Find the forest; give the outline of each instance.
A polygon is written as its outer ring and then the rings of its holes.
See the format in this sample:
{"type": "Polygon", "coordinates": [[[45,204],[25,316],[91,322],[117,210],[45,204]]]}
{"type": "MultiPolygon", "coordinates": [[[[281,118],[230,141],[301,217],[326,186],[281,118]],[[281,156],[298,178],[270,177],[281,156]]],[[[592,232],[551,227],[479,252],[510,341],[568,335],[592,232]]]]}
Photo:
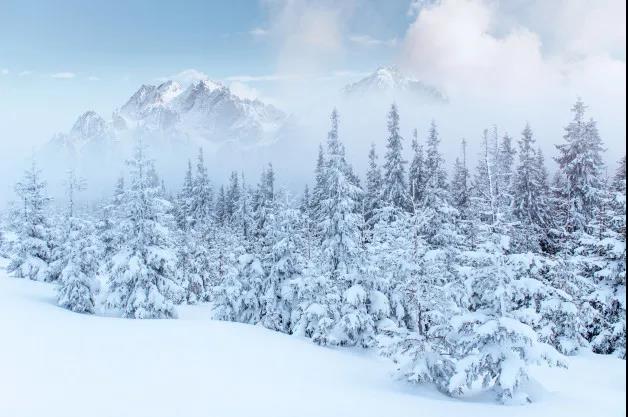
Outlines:
{"type": "Polygon", "coordinates": [[[491,127],[481,134],[481,154],[469,158],[465,139],[452,166],[447,164],[439,148],[441,139],[435,122],[424,132],[412,131],[409,141],[401,131],[399,111],[393,103],[387,116],[388,135],[368,152],[368,169],[364,176],[356,172],[346,156],[338,111],[331,112],[329,132],[312,164],[313,180],[297,195],[280,186],[271,163],[254,182],[244,173],[234,172],[225,185],[211,180],[201,149],[182,172],[180,190],[167,190],[150,156],[149,140],[138,141],[125,173],[116,183],[109,199],[78,204],[86,185],[74,171],[67,172],[66,199],[53,203],[48,193],[45,175],[34,162],[15,186],[16,197],[1,227],[0,254],[10,258],[7,270],[13,277],[55,283],[60,307],[79,313],[117,316],[130,319],[176,319],[178,304],[212,303],[213,319],[259,325],[277,332],[304,337],[319,345],[370,349],[392,360],[400,377],[416,384],[431,384],[447,395],[461,398],[478,391],[490,391],[502,403],[526,403],[530,398],[523,389],[530,365],[566,366],[565,357],[586,350],[626,358],[625,248],[626,200],[625,155],[613,167],[605,164],[604,146],[595,121],[586,117],[586,106],[578,99],[562,138],[556,138],[555,172],[551,172],[530,125],[522,125],[522,131],[514,138],[491,127]]]}

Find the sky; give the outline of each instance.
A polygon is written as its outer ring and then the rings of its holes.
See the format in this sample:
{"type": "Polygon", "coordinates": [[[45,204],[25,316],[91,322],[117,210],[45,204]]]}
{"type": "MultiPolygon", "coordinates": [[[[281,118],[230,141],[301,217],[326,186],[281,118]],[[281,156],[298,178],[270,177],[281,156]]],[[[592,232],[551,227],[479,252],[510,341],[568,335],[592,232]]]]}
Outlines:
{"type": "MultiPolygon", "coordinates": [[[[329,45],[313,45],[330,51],[328,68],[312,65],[312,72],[370,70],[383,62],[390,62],[395,51],[385,43],[396,43],[412,18],[406,14],[408,1],[392,0],[383,5],[380,1],[351,2],[331,8],[332,3],[267,1],[248,0],[216,1],[189,0],[182,2],[145,0],[88,2],[80,0],[1,0],[0,6],[0,123],[19,127],[20,134],[29,138],[28,144],[44,141],[55,132],[66,129],[80,113],[90,108],[106,115],[120,105],[143,83],[153,83],[188,69],[200,70],[211,78],[233,83],[235,79],[257,79],[256,84],[277,74],[295,69],[280,55],[290,48],[277,48],[277,43],[294,36],[285,21],[291,13],[304,19],[295,18],[295,24],[309,25],[309,31],[330,30],[329,45]],[[348,46],[346,55],[339,59],[336,25],[341,25],[348,46]],[[321,9],[319,17],[311,11],[321,9]],[[34,118],[40,123],[30,124],[34,118]]],[[[318,59],[318,51],[308,59],[318,59]]],[[[24,147],[24,141],[14,146],[24,147]]]]}
{"type": "MultiPolygon", "coordinates": [[[[274,0],[188,1],[132,0],[86,1],[78,0],[0,0],[0,155],[21,155],[48,140],[54,133],[68,130],[78,115],[91,108],[106,117],[144,83],[204,76],[223,82],[239,94],[271,102],[290,113],[302,113],[321,120],[314,131],[323,138],[329,109],[335,104],[329,94],[383,65],[397,65],[409,74],[444,91],[452,99],[448,108],[433,110],[402,108],[402,119],[412,116],[423,129],[433,117],[443,128],[445,150],[457,149],[460,137],[479,137],[482,127],[497,124],[517,136],[526,121],[532,123],[548,150],[561,139],[562,128],[569,120],[569,108],[579,95],[589,105],[590,115],[597,119],[612,161],[625,153],[626,69],[626,6],[623,0],[329,0],[274,0]]],[[[372,117],[349,112],[344,117],[359,120],[372,117]]],[[[374,119],[380,120],[383,134],[385,117],[379,110],[374,119]]],[[[360,142],[375,140],[367,135],[360,142]]]]}

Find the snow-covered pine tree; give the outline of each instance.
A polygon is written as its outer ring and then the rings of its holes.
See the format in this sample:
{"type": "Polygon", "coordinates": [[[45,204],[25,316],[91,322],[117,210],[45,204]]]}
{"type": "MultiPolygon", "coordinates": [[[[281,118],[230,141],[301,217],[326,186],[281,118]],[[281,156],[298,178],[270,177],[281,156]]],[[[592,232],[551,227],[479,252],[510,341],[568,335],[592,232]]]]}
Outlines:
{"type": "Polygon", "coordinates": [[[204,159],[203,150],[201,147],[198,152],[195,174],[191,184],[191,215],[193,223],[192,227],[205,227],[212,220],[213,204],[213,190],[204,159]]]}
{"type": "Polygon", "coordinates": [[[286,333],[291,331],[293,324],[293,309],[298,300],[290,287],[290,282],[301,281],[305,262],[303,255],[304,244],[299,229],[301,215],[299,211],[290,207],[286,199],[281,199],[276,210],[276,214],[272,217],[271,232],[269,237],[272,245],[269,263],[269,271],[266,279],[264,292],[262,322],[265,327],[286,333]]]}
{"type": "Polygon", "coordinates": [[[226,195],[225,190],[223,185],[221,185],[218,192],[214,209],[214,215],[215,221],[219,224],[217,225],[223,226],[227,220],[227,216],[226,195]]]}
{"type": "Polygon", "coordinates": [[[234,216],[240,205],[240,197],[242,193],[239,181],[238,173],[234,171],[231,174],[229,181],[229,185],[225,192],[225,216],[228,222],[232,223],[234,220],[234,216]]]}
{"type": "Polygon", "coordinates": [[[542,228],[548,224],[549,215],[546,195],[547,185],[543,166],[539,166],[539,160],[536,149],[534,148],[535,140],[530,126],[528,123],[523,130],[521,139],[519,141],[519,162],[515,172],[513,192],[514,204],[514,214],[518,220],[527,225],[535,225],[542,228]]]}
{"type": "Polygon", "coordinates": [[[492,228],[493,228],[498,219],[497,206],[495,187],[496,176],[493,156],[491,152],[488,130],[485,129],[483,133],[480,156],[475,176],[473,181],[472,204],[474,213],[478,220],[492,228]]]}
{"type": "Polygon", "coordinates": [[[17,227],[18,239],[13,248],[10,262],[7,267],[7,271],[15,277],[43,281],[50,280],[50,269],[51,253],[54,248],[51,233],[51,226],[46,211],[51,200],[46,193],[46,184],[41,177],[41,173],[34,160],[31,165],[24,173],[23,179],[16,184],[15,190],[21,201],[19,208],[14,214],[14,222],[17,227]]]}
{"type": "Polygon", "coordinates": [[[512,197],[513,182],[515,171],[515,163],[516,151],[514,147],[512,138],[506,133],[499,143],[497,151],[496,162],[497,201],[498,211],[503,215],[505,221],[509,220],[512,205],[513,195],[512,197]]]}
{"type": "Polygon", "coordinates": [[[63,267],[59,276],[58,299],[58,305],[78,313],[95,313],[95,298],[98,287],[97,276],[102,251],[97,238],[95,229],[92,222],[72,216],[67,219],[69,231],[65,246],[63,267]]]}
{"type": "Polygon", "coordinates": [[[469,215],[470,202],[469,187],[470,183],[469,172],[467,168],[466,157],[466,140],[463,139],[461,144],[462,148],[462,160],[456,157],[451,185],[451,199],[453,207],[457,210],[462,220],[468,219],[469,215]]]}
{"type": "Polygon", "coordinates": [[[322,231],[322,243],[321,247],[324,272],[329,278],[331,293],[321,294],[323,302],[318,303],[325,306],[330,320],[334,320],[333,328],[328,320],[322,320],[319,324],[325,328],[319,330],[322,334],[318,341],[324,343],[355,345],[368,345],[372,336],[372,322],[366,311],[366,292],[361,284],[356,265],[361,248],[360,241],[360,219],[356,213],[358,200],[363,192],[353,183],[351,177],[351,169],[345,158],[344,147],[338,137],[338,112],[334,109],[331,116],[331,129],[328,135],[327,148],[327,163],[325,168],[326,188],[326,198],[322,202],[322,219],[320,227],[322,231]]]}
{"type": "Polygon", "coordinates": [[[551,217],[548,192],[547,175],[542,156],[534,147],[535,141],[530,125],[526,124],[519,142],[518,163],[514,176],[512,187],[513,208],[512,212],[515,218],[519,223],[516,228],[517,234],[513,240],[513,244],[518,250],[538,252],[541,244],[545,241],[545,236],[550,225],[551,217]]]}
{"type": "Polygon", "coordinates": [[[362,192],[359,188],[352,184],[348,176],[350,170],[346,160],[344,147],[338,136],[338,112],[334,109],[331,116],[332,127],[328,135],[328,142],[327,163],[325,168],[326,186],[326,197],[321,203],[324,215],[321,226],[323,237],[322,251],[327,268],[332,276],[337,277],[341,274],[349,273],[354,265],[355,257],[359,250],[359,219],[357,213],[356,202],[362,192]]]}
{"type": "Polygon", "coordinates": [[[385,156],[385,161],[383,167],[382,196],[384,203],[393,207],[406,210],[409,208],[408,190],[406,178],[405,166],[406,162],[403,158],[403,139],[400,134],[399,117],[397,106],[393,104],[388,115],[388,136],[386,146],[387,150],[385,156]]]}
{"type": "Polygon", "coordinates": [[[320,222],[320,217],[322,214],[321,202],[326,198],[326,181],[325,172],[326,160],[322,144],[319,144],[318,152],[315,170],[314,187],[313,185],[311,200],[311,208],[313,219],[316,223],[320,222]]]}
{"type": "Polygon", "coordinates": [[[596,123],[593,119],[586,121],[584,118],[586,107],[579,98],[572,110],[574,117],[573,121],[566,127],[564,138],[566,143],[557,146],[559,155],[556,160],[565,179],[566,188],[563,192],[563,197],[567,203],[567,217],[565,227],[570,231],[587,231],[591,222],[596,217],[596,210],[600,205],[603,192],[603,163],[601,155],[603,151],[602,142],[599,136],[596,123]]]}
{"type": "Polygon", "coordinates": [[[423,203],[425,183],[426,182],[425,175],[423,148],[418,139],[418,130],[414,128],[413,133],[412,147],[413,153],[413,157],[409,169],[408,177],[409,189],[409,194],[411,198],[413,207],[415,206],[419,207],[423,203]]]}
{"type": "Polygon", "coordinates": [[[177,316],[172,300],[180,301],[182,290],[176,283],[175,270],[176,256],[172,244],[172,238],[169,224],[171,220],[169,215],[170,203],[160,197],[159,185],[155,186],[149,173],[153,164],[147,157],[144,145],[140,139],[135,147],[133,157],[128,162],[130,183],[123,196],[120,207],[119,224],[116,231],[121,237],[121,248],[108,261],[109,279],[106,300],[108,307],[119,310],[124,317],[145,319],[154,318],[172,318],[177,316]]]}
{"type": "Polygon", "coordinates": [[[625,184],[625,166],[620,164],[619,169],[616,173],[613,183],[607,189],[597,210],[596,218],[588,226],[591,234],[579,233],[574,255],[570,259],[577,264],[579,275],[590,280],[588,291],[585,295],[583,309],[586,327],[585,337],[590,341],[593,352],[607,354],[612,353],[625,359],[626,353],[626,244],[625,236],[626,224],[626,204],[625,185],[621,184],[621,175],[625,184]]]}
{"type": "Polygon", "coordinates": [[[521,403],[530,401],[529,397],[521,390],[528,377],[528,365],[544,362],[554,365],[563,365],[560,355],[550,346],[540,341],[534,329],[518,319],[512,299],[519,289],[515,286],[517,281],[512,268],[502,249],[488,242],[483,248],[468,255],[473,267],[464,269],[465,285],[472,292],[461,300],[459,313],[453,309],[448,312],[452,315],[430,329],[428,337],[429,343],[421,349],[408,349],[406,362],[402,364],[402,370],[411,381],[433,383],[442,391],[452,396],[463,397],[482,390],[492,390],[503,403],[521,403]]]}
{"type": "Polygon", "coordinates": [[[255,255],[247,253],[239,256],[238,259],[237,272],[226,275],[224,280],[216,289],[214,299],[214,309],[215,317],[220,320],[232,321],[253,324],[259,324],[262,317],[264,290],[264,285],[266,276],[260,261],[255,255]]]}
{"type": "Polygon", "coordinates": [[[440,151],[440,140],[437,129],[436,123],[432,120],[428,134],[425,164],[425,184],[423,192],[423,199],[420,205],[414,208],[418,216],[417,220],[422,224],[421,233],[429,245],[442,247],[455,242],[455,220],[458,214],[450,203],[446,172],[443,157],[440,151]]]}
{"type": "Polygon", "coordinates": [[[176,220],[179,228],[184,231],[187,231],[191,229],[193,220],[192,218],[193,194],[193,182],[192,165],[191,160],[188,160],[187,167],[184,177],[182,188],[178,195],[176,200],[175,213],[176,220]]]}
{"type": "Polygon", "coordinates": [[[382,207],[382,174],[377,162],[378,158],[374,144],[372,144],[368,155],[368,169],[366,175],[366,192],[364,198],[364,213],[365,221],[368,226],[372,226],[372,220],[377,213],[382,207]]]}
{"type": "Polygon", "coordinates": [[[116,217],[119,213],[118,209],[123,197],[125,188],[124,183],[124,177],[120,176],[116,181],[113,196],[110,202],[100,207],[97,211],[97,220],[95,225],[96,233],[98,237],[102,251],[101,255],[103,259],[109,259],[118,249],[120,245],[120,237],[116,233],[116,217]]]}

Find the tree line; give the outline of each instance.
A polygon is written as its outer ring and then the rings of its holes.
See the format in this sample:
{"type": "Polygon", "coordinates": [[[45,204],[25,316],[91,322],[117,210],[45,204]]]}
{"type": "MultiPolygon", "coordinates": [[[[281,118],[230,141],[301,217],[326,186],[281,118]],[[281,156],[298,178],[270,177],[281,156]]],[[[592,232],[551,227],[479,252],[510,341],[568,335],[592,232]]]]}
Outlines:
{"type": "Polygon", "coordinates": [[[529,124],[516,139],[489,128],[482,133],[479,159],[473,171],[467,166],[467,144],[464,139],[450,179],[440,147],[438,127],[432,123],[424,140],[416,129],[411,133],[411,160],[406,162],[397,106],[393,104],[388,115],[388,133],[381,163],[375,144],[369,149],[367,175],[361,179],[347,159],[340,136],[338,111],[332,111],[327,142],[319,147],[312,181],[298,198],[277,186],[272,164],[265,167],[257,184],[249,184],[243,174],[233,173],[226,184],[215,187],[209,177],[202,151],[187,165],[181,189],[175,194],[167,193],[143,142],[138,141],[124,177],[119,178],[111,199],[91,210],[78,210],[74,201],[85,185],[70,172],[67,182],[67,206],[64,213],[52,212],[42,175],[34,163],[16,186],[17,200],[6,228],[17,237],[3,241],[2,250],[11,258],[7,269],[13,276],[57,283],[59,305],[79,313],[115,312],[126,318],[175,318],[177,304],[211,302],[216,319],[263,325],[269,329],[309,338],[322,345],[370,347],[391,358],[402,376],[415,383],[431,383],[450,396],[466,396],[480,389],[493,391],[502,403],[529,401],[522,389],[529,364],[542,362],[563,367],[563,357],[584,349],[625,358],[625,156],[610,178],[602,161],[603,145],[594,120],[585,118],[586,106],[579,100],[572,108],[573,118],[556,150],[557,173],[550,175],[529,124]]]}

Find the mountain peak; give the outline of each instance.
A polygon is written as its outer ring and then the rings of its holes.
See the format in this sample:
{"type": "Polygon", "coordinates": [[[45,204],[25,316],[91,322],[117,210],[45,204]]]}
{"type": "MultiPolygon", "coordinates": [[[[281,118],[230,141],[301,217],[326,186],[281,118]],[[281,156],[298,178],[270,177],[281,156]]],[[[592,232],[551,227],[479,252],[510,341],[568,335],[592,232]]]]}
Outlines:
{"type": "Polygon", "coordinates": [[[106,129],[106,121],[94,111],[89,110],[81,115],[74,124],[70,132],[71,135],[75,137],[86,138],[90,138],[101,135],[106,129]]]}
{"type": "Polygon", "coordinates": [[[443,94],[435,88],[420,81],[406,75],[396,66],[383,66],[376,69],[373,73],[354,83],[347,85],[344,89],[344,93],[350,96],[374,94],[396,94],[403,93],[416,98],[428,99],[433,102],[443,102],[447,100],[443,94]]]}

